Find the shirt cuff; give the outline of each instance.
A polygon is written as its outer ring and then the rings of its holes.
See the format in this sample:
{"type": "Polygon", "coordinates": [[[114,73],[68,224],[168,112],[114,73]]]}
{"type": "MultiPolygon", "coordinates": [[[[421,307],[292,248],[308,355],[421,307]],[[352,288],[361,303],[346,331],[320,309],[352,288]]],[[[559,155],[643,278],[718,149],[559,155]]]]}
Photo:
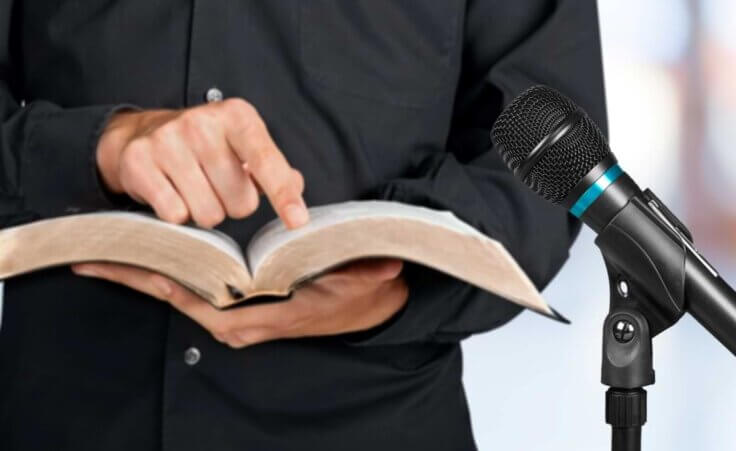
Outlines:
{"type": "Polygon", "coordinates": [[[99,139],[111,117],[116,113],[123,110],[138,109],[130,105],[109,105],[55,110],[42,110],[31,113],[27,126],[28,132],[25,149],[22,153],[21,170],[26,208],[45,218],[91,210],[119,208],[128,202],[122,197],[107,191],[99,176],[96,160],[96,152],[99,139]]]}

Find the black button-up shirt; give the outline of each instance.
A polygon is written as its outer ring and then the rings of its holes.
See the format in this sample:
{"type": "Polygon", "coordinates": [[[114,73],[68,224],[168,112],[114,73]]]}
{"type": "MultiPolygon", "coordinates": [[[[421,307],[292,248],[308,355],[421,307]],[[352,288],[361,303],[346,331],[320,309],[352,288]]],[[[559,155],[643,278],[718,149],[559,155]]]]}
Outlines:
{"type": "MultiPolygon", "coordinates": [[[[539,287],[547,283],[561,266],[577,227],[561,209],[548,205],[515,180],[490,146],[488,132],[503,104],[531,84],[542,83],[561,89],[582,105],[601,126],[605,121],[597,19],[594,0],[340,1],[314,0],[0,0],[0,227],[80,211],[132,207],[126,196],[112,196],[101,187],[94,161],[96,143],[109,115],[124,108],[181,108],[225,97],[243,97],[256,106],[288,160],[306,176],[306,202],[315,205],[358,198],[386,198],[449,210],[504,243],[539,287]]],[[[0,339],[0,448],[4,450],[407,450],[468,450],[474,447],[461,380],[460,338],[504,324],[520,310],[516,306],[424,268],[409,267],[406,274],[411,292],[407,307],[384,325],[361,334],[277,341],[235,351],[219,343],[198,325],[157,300],[106,281],[76,277],[66,268],[48,269],[7,281],[0,339]]],[[[275,215],[265,204],[251,217],[219,226],[244,246],[255,230],[275,215]]]]}

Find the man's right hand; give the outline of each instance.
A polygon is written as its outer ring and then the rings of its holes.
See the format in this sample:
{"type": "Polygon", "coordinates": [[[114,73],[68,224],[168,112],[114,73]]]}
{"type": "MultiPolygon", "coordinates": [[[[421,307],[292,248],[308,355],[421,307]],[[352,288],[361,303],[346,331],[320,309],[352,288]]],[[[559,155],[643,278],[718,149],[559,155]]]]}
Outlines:
{"type": "Polygon", "coordinates": [[[200,226],[210,228],[221,222],[225,217],[242,218],[252,214],[259,205],[259,189],[264,192],[276,212],[289,228],[299,227],[309,220],[303,196],[304,182],[302,175],[290,165],[273,141],[262,119],[253,106],[241,99],[229,99],[183,110],[159,110],[117,113],[106,126],[98,145],[96,159],[101,177],[108,189],[116,193],[126,193],[137,201],[150,205],[161,219],[178,224],[192,220],[200,226]]]}

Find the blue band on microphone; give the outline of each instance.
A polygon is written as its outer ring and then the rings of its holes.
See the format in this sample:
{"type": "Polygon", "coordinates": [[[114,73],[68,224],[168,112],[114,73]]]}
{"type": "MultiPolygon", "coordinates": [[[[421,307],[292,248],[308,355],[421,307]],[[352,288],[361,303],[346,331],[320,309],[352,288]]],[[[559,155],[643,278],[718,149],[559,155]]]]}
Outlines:
{"type": "Polygon", "coordinates": [[[578,218],[582,216],[589,206],[593,204],[609,185],[611,185],[623,172],[619,165],[616,164],[612,166],[603,174],[582,194],[570,209],[571,213],[578,218]]]}

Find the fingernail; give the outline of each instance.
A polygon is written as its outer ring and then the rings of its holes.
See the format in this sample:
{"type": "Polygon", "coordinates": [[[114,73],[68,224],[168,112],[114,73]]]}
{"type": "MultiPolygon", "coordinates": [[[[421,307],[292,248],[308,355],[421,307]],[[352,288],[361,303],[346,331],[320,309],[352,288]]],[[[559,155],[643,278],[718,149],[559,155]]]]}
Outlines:
{"type": "Polygon", "coordinates": [[[309,221],[309,215],[307,210],[304,206],[296,204],[289,204],[285,209],[285,215],[288,222],[291,227],[299,227],[305,224],[309,221]]]}
{"type": "Polygon", "coordinates": [[[72,266],[72,271],[77,275],[93,277],[98,275],[98,272],[96,271],[92,268],[88,266],[80,265],[76,266],[72,266]]]}
{"type": "Polygon", "coordinates": [[[155,277],[153,282],[162,297],[167,297],[171,294],[172,290],[171,284],[167,281],[159,277],[155,277]]]}

